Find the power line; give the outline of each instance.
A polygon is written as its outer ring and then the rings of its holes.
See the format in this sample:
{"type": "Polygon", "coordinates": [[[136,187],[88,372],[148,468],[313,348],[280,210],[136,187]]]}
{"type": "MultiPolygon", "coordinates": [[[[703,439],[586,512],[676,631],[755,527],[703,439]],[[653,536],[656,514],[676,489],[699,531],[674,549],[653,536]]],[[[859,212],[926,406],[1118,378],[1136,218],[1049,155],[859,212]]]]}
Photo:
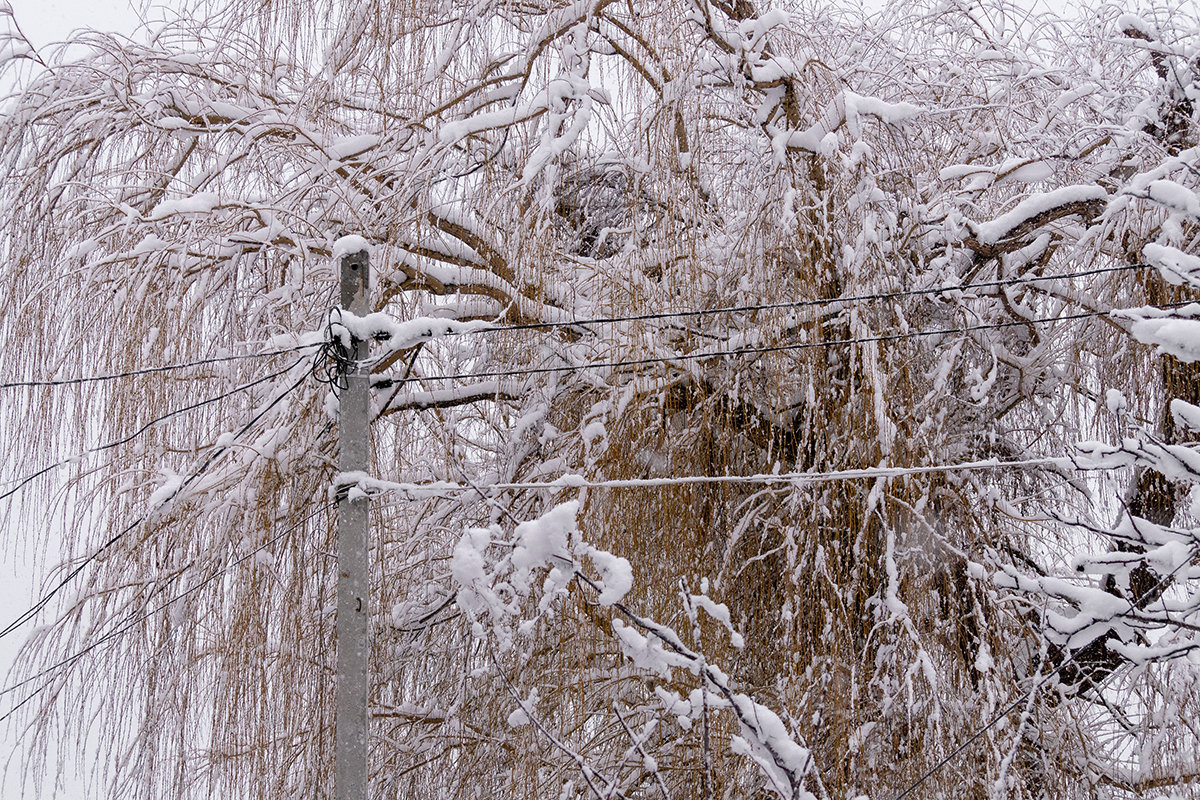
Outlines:
{"type": "MultiPolygon", "coordinates": [[[[646,321],[777,309],[812,307],[940,294],[971,289],[1034,284],[1050,280],[1067,279],[1146,268],[1153,265],[1140,263],[1041,276],[1030,276],[927,288],[846,296],[834,298],[768,303],[673,312],[661,312],[611,317],[601,317],[549,322],[543,322],[489,327],[448,334],[454,335],[595,325],[634,321],[646,321]]],[[[322,346],[323,343],[313,343],[284,349],[197,360],[107,374],[66,379],[0,382],[0,389],[48,387],[102,382],[152,374],[162,373],[206,365],[282,355],[322,346]]]]}
{"type": "MultiPolygon", "coordinates": [[[[1034,284],[1050,280],[1067,279],[1146,268],[1153,265],[1139,263],[1041,276],[1029,276],[927,288],[846,296],[834,298],[768,303],[673,312],[661,312],[611,317],[602,317],[488,327],[449,334],[454,335],[595,325],[634,321],[645,321],[790,308],[802,308],[940,294],[971,289],[1034,284]]],[[[325,343],[312,343],[284,349],[196,360],[121,372],[67,379],[0,382],[0,389],[50,387],[101,382],[180,370],[199,366],[283,355],[323,345],[325,343]]]]}
{"type": "Polygon", "coordinates": [[[126,444],[161,422],[184,413],[212,404],[271,380],[288,372],[304,360],[300,359],[287,367],[251,382],[236,387],[219,395],[173,410],[151,420],[129,435],[83,451],[72,456],[49,465],[16,481],[12,487],[0,494],[0,500],[9,497],[34,480],[58,468],[76,463],[84,457],[126,444]]]}
{"type": "Polygon", "coordinates": [[[448,482],[418,483],[401,483],[365,478],[355,481],[356,473],[342,474],[342,485],[356,484],[368,491],[395,491],[418,496],[435,495],[442,492],[466,492],[486,489],[505,491],[510,490],[592,488],[622,489],[715,484],[801,484],[863,479],[900,477],[911,475],[947,472],[1032,467],[1048,467],[1077,470],[1085,469],[1068,457],[1047,457],[1006,461],[991,459],[967,462],[909,467],[879,467],[820,472],[798,472],[708,476],[694,475],[636,479],[590,480],[578,475],[568,475],[548,481],[514,482],[483,484],[461,484],[448,482]]]}
{"type": "MultiPolygon", "coordinates": [[[[2,629],[0,629],[0,639],[8,635],[30,620],[92,562],[130,532],[145,522],[148,516],[147,512],[112,536],[79,564],[73,568],[49,590],[39,598],[37,602],[2,629]]],[[[214,449],[202,464],[188,476],[165,502],[171,500],[206,472],[217,459],[226,452],[256,423],[268,412],[299,386],[307,378],[305,374],[260,411],[236,432],[229,442],[214,449]]],[[[260,383],[283,373],[276,373],[254,383],[260,383]]],[[[290,365],[289,370],[303,362],[303,358],[290,365]]]]}
{"type": "Polygon", "coordinates": [[[580,326],[606,324],[634,321],[643,321],[778,309],[826,306],[830,304],[875,301],[915,296],[935,295],[972,289],[1030,284],[1059,279],[1067,279],[1146,268],[1153,265],[1139,263],[1041,276],[1030,276],[954,285],[830,298],[778,302],[674,312],[660,312],[611,317],[520,324],[480,328],[451,335],[580,326]]]}
{"type": "MultiPolygon", "coordinates": [[[[328,506],[322,506],[282,531],[253,550],[221,567],[199,583],[167,600],[156,607],[139,615],[124,625],[110,632],[79,651],[0,691],[0,696],[12,693],[24,686],[76,661],[96,649],[118,638],[133,629],[140,623],[207,586],[233,568],[247,561],[329,508],[328,506]]],[[[46,687],[44,686],[23,699],[0,718],[1,723],[39,694],[46,687]]]]}
{"type": "MultiPolygon", "coordinates": [[[[507,371],[493,371],[474,373],[462,373],[440,376],[421,376],[396,379],[382,378],[373,379],[373,388],[385,388],[415,382],[460,380],[572,372],[590,369],[615,368],[687,361],[739,355],[792,351],[823,347],[902,340],[930,336],[938,336],[1055,323],[1074,320],[1109,316],[1111,312],[1083,312],[1051,318],[1035,319],[925,331],[914,331],[876,336],[822,341],[798,342],[762,347],[746,347],[720,351],[705,351],[666,357],[653,357],[550,367],[536,367],[507,371]]],[[[1178,307],[1189,303],[1177,303],[1162,307],[1178,307]]]]}
{"type": "Polygon", "coordinates": [[[0,389],[19,388],[48,387],[102,382],[138,376],[174,371],[199,366],[243,360],[269,357],[288,354],[315,347],[320,347],[323,343],[314,343],[289,348],[263,352],[210,358],[184,363],[178,363],[108,374],[66,379],[24,381],[0,383],[0,389]]]}

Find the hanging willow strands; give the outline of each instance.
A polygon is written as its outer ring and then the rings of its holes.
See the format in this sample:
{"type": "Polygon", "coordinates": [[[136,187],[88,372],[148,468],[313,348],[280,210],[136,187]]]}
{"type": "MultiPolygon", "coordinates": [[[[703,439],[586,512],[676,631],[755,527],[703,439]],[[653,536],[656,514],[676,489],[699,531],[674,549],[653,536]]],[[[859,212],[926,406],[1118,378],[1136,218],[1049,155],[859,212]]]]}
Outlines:
{"type": "MultiPolygon", "coordinates": [[[[25,721],[28,753],[93,752],[91,784],[107,797],[332,797],[336,576],[332,487],[406,488],[371,507],[370,797],[505,798],[554,797],[1115,797],[1188,788],[1196,755],[1197,676],[1187,663],[1139,651],[1108,616],[1069,636],[1087,586],[1114,600],[1152,644],[1186,631],[1167,585],[1193,580],[1186,568],[1152,559],[1153,541],[1187,528],[1186,471],[1161,472],[1191,437],[1172,398],[1200,406],[1185,344],[1152,338],[1188,315],[1199,217],[1194,16],[1053,18],[993,0],[975,6],[896,3],[877,15],[826,5],[694,2],[230,1],[125,37],[92,33],[30,57],[14,27],[3,69],[17,88],[0,113],[4,471],[10,522],[66,556],[6,635],[29,637],[0,713],[25,721]],[[340,337],[360,323],[370,340],[373,452],[364,476],[339,474],[336,433],[340,337]],[[361,235],[376,279],[369,316],[336,318],[335,241],[361,235]],[[62,531],[23,524],[41,507],[62,513],[62,531]],[[1136,535],[1111,521],[1124,509],[1158,526],[1136,535]],[[1127,444],[1080,453],[1084,438],[1127,444]]],[[[46,764],[28,759],[33,786],[46,764]]]]}

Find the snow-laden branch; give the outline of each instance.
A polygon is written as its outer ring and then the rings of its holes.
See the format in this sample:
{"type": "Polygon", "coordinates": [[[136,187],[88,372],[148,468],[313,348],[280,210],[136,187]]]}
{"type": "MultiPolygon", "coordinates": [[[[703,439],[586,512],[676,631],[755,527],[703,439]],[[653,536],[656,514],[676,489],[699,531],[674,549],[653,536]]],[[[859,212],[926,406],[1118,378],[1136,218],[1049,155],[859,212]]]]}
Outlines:
{"type": "MultiPolygon", "coordinates": [[[[729,677],[700,653],[686,646],[675,630],[635,613],[620,601],[633,586],[632,568],[627,560],[587,544],[578,527],[579,502],[571,501],[557,505],[538,519],[519,523],[508,540],[498,528],[468,530],[455,547],[450,569],[458,588],[457,603],[471,620],[475,637],[496,639],[501,654],[514,648],[518,632],[531,632],[536,618],[523,618],[524,601],[536,598],[536,616],[542,615],[566,597],[570,585],[576,580],[595,592],[595,602],[618,613],[611,621],[611,633],[624,655],[637,669],[664,680],[676,669],[689,670],[722,698],[738,722],[740,734],[730,739],[731,750],[750,759],[763,773],[772,791],[785,800],[816,800],[803,784],[814,767],[811,751],[797,743],[778,714],[732,687],[729,677]],[[599,577],[588,577],[584,564],[586,558],[599,577]]],[[[701,605],[720,619],[728,616],[722,605],[707,601],[701,605]]],[[[520,710],[528,717],[524,704],[520,710]]]]}
{"type": "Polygon", "coordinates": [[[376,312],[359,317],[344,309],[332,309],[327,327],[327,335],[348,349],[352,340],[381,342],[384,346],[381,358],[391,353],[407,350],[419,344],[442,338],[493,329],[493,325],[478,320],[462,321],[440,317],[424,317],[407,320],[397,320],[386,313],[376,312]]]}
{"type": "Polygon", "coordinates": [[[771,138],[771,146],[778,161],[782,162],[786,151],[792,149],[825,155],[830,154],[837,144],[836,132],[844,125],[852,138],[858,140],[862,135],[862,117],[872,117],[885,124],[898,126],[921,115],[922,109],[910,103],[885,101],[877,98],[863,96],[847,90],[842,92],[831,102],[818,120],[804,130],[788,130],[767,126],[767,131],[771,138]]]}
{"type": "Polygon", "coordinates": [[[1070,216],[1079,216],[1089,222],[1103,212],[1108,200],[1108,194],[1103,187],[1092,184],[1063,187],[1046,192],[1034,193],[1022,200],[1011,210],[988,222],[966,222],[971,235],[966,243],[982,255],[991,256],[1012,251],[1026,246],[1028,238],[1046,224],[1070,216]]]}

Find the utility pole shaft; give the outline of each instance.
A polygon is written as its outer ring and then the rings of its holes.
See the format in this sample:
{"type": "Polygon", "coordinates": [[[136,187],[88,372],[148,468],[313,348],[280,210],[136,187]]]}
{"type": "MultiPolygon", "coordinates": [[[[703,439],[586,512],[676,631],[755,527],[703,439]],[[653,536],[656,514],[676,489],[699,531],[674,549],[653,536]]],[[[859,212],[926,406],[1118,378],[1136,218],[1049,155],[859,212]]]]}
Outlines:
{"type": "MultiPolygon", "coordinates": [[[[348,492],[339,491],[337,503],[338,513],[337,665],[336,704],[336,800],[367,800],[368,726],[368,662],[370,653],[368,543],[368,499],[365,495],[350,497],[348,492]]],[[[354,338],[349,355],[356,362],[343,376],[339,407],[340,468],[342,472],[368,470],[369,450],[369,372],[365,364],[368,353],[368,342],[354,338]]],[[[369,314],[369,255],[365,248],[343,254],[340,260],[341,308],[360,317],[369,314]]]]}

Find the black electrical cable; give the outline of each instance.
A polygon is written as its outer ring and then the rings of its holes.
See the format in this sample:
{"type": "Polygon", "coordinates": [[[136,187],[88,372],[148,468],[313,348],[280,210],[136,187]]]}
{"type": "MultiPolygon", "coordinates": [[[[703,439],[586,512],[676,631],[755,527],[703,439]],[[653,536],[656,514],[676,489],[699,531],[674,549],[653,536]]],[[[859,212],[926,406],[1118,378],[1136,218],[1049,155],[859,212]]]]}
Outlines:
{"type": "Polygon", "coordinates": [[[50,387],[110,381],[133,377],[174,371],[199,366],[290,354],[314,347],[320,347],[323,343],[314,343],[285,349],[205,359],[183,363],[178,363],[115,373],[68,379],[42,380],[9,382],[0,383],[0,389],[17,388],[50,387]]]}
{"type": "Polygon", "coordinates": [[[61,467],[75,463],[83,457],[115,448],[128,443],[161,422],[184,413],[215,403],[278,377],[288,372],[305,359],[300,359],[287,367],[251,382],[236,387],[219,395],[173,410],[151,420],[129,435],[83,451],[72,456],[49,465],[16,481],[10,488],[0,493],[0,500],[7,498],[37,478],[61,467]]]}
{"type": "Polygon", "coordinates": [[[1021,285],[1061,279],[1066,279],[1146,268],[1153,265],[1139,263],[1071,272],[1039,276],[1026,276],[963,284],[839,297],[778,302],[673,312],[660,312],[622,316],[506,325],[483,328],[454,335],[500,331],[511,331],[608,324],[635,321],[644,321],[779,309],[815,307],[827,306],[832,304],[888,300],[906,297],[935,295],[974,289],[1021,285]]]}
{"type": "MultiPolygon", "coordinates": [[[[0,691],[0,696],[9,694],[78,660],[89,653],[129,632],[142,622],[205,587],[230,570],[255,556],[330,507],[322,506],[251,551],[219,568],[206,578],[188,589],[174,596],[152,609],[143,613],[75,653],[0,691]]],[[[39,694],[46,687],[43,686],[24,698],[0,718],[1,723],[39,694]]]]}
{"type": "MultiPolygon", "coordinates": [[[[30,620],[94,560],[146,520],[145,514],[111,537],[106,542],[73,568],[49,590],[39,598],[37,602],[0,631],[0,639],[8,635],[30,620]]],[[[308,376],[305,374],[260,411],[234,434],[232,441],[213,450],[200,467],[192,472],[175,491],[175,496],[205,473],[210,466],[259,420],[272,408],[297,389],[308,376]]],[[[283,373],[276,373],[254,383],[260,383],[283,373]]],[[[305,359],[300,359],[292,364],[285,372],[300,364],[305,359]]]]}
{"type": "MultiPolygon", "coordinates": [[[[572,372],[590,369],[614,368],[707,359],[728,356],[792,351],[823,347],[892,341],[931,336],[939,336],[1053,323],[1090,318],[1111,316],[1112,311],[1084,312],[1050,318],[1021,320],[1009,322],[882,335],[878,336],[807,342],[795,342],[763,347],[747,347],[728,350],[696,352],[667,357],[653,357],[550,367],[537,367],[507,371],[493,371],[474,373],[462,373],[440,376],[425,376],[391,379],[384,377],[373,379],[372,388],[385,388],[419,381],[442,381],[523,376],[527,375],[572,372]]],[[[1177,303],[1161,307],[1180,307],[1191,303],[1177,303]]]]}

